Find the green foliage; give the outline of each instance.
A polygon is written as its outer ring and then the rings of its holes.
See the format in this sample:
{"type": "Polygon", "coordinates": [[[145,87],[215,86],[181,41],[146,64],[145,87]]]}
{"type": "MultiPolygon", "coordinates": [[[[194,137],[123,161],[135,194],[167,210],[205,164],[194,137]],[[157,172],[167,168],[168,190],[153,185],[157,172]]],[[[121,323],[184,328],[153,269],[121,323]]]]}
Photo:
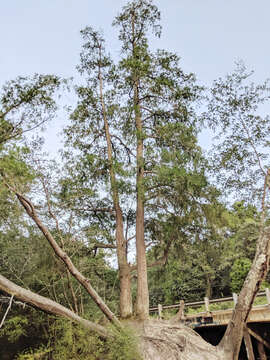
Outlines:
{"type": "MultiPolygon", "coordinates": [[[[230,281],[228,272],[232,263],[226,259],[230,250],[230,244],[227,238],[223,237],[223,229],[227,224],[225,215],[226,211],[223,205],[219,204],[216,199],[216,192],[211,190],[205,196],[210,198],[209,203],[201,204],[198,202],[194,203],[189,203],[188,210],[185,215],[173,215],[158,221],[149,223],[151,234],[152,242],[157,236],[162,245],[157,241],[149,254],[149,262],[154,262],[153,258],[155,259],[162,258],[162,253],[166,254],[166,247],[170,246],[170,254],[167,258],[167,262],[165,266],[158,269],[151,268],[149,272],[149,278],[151,302],[154,306],[158,303],[175,303],[182,299],[186,301],[191,301],[200,300],[205,296],[212,298],[228,294],[229,290],[230,281]]],[[[184,202],[183,207],[188,203],[184,202]]],[[[176,197],[175,202],[179,201],[176,197]]]]}
{"type": "Polygon", "coordinates": [[[111,329],[115,337],[107,340],[108,341],[102,340],[97,336],[87,330],[62,319],[57,319],[50,328],[47,348],[40,348],[36,350],[29,350],[25,352],[18,357],[18,360],[31,360],[36,358],[38,354],[43,354],[43,358],[52,358],[55,360],[102,360],[142,360],[137,349],[137,339],[133,332],[127,328],[119,333],[115,329],[111,329]]]}
{"type": "Polygon", "coordinates": [[[20,77],[14,80],[9,81],[4,85],[0,94],[0,146],[11,139],[19,139],[23,133],[43,124],[48,118],[53,116],[56,108],[56,104],[54,98],[54,93],[60,86],[61,82],[58,77],[51,75],[40,75],[36,74],[32,78],[20,77]]]}
{"type": "Polygon", "coordinates": [[[205,293],[204,287],[205,281],[203,274],[198,267],[192,266],[192,262],[190,258],[185,261],[174,260],[169,258],[169,261],[165,269],[151,269],[149,272],[149,277],[150,299],[151,306],[157,306],[159,303],[168,305],[177,303],[181,300],[190,301],[199,301],[204,297],[205,293]]]}
{"type": "Polygon", "coordinates": [[[246,258],[240,258],[235,261],[233,265],[230,273],[231,281],[231,287],[233,292],[238,293],[239,293],[241,289],[245,279],[251,266],[251,262],[250,259],[246,258]]]}
{"type": "Polygon", "coordinates": [[[172,217],[149,223],[149,228],[153,242],[157,235],[162,245],[156,241],[154,246],[148,254],[150,263],[161,257],[169,243],[173,241],[170,247],[171,253],[168,257],[166,265],[158,268],[150,268],[149,273],[149,281],[151,306],[155,306],[159,303],[166,304],[176,304],[180,300],[191,301],[202,300],[205,295],[211,299],[227,296],[231,296],[232,292],[240,289],[244,279],[245,273],[234,273],[232,282],[232,267],[236,260],[244,258],[250,263],[253,259],[260,228],[260,214],[255,206],[243,201],[234,203],[230,209],[226,209],[223,205],[216,203],[214,196],[209,203],[197,208],[193,207],[188,217],[172,217]],[[236,281],[240,282],[235,287],[236,281]]]}
{"type": "Polygon", "coordinates": [[[43,359],[48,359],[47,354],[48,356],[51,350],[51,349],[42,346],[38,349],[34,350],[28,350],[20,354],[16,357],[16,360],[28,360],[43,359]]]}
{"type": "Polygon", "coordinates": [[[3,330],[2,328],[1,331],[1,336],[6,336],[8,340],[9,341],[13,343],[17,341],[20,337],[26,335],[26,325],[28,325],[28,320],[25,316],[21,315],[17,315],[7,319],[4,324],[3,330]]]}
{"type": "Polygon", "coordinates": [[[55,325],[51,330],[51,341],[49,346],[52,347],[52,355],[55,360],[67,359],[84,359],[95,360],[99,358],[103,355],[102,344],[101,340],[94,335],[77,326],[75,326],[71,323],[60,320],[55,323],[55,325]]]}
{"type": "Polygon", "coordinates": [[[134,332],[130,328],[126,326],[119,334],[119,332],[115,333],[115,341],[112,342],[114,343],[108,344],[109,351],[108,354],[108,360],[113,360],[117,359],[122,360],[142,360],[138,350],[138,339],[134,332]]]}
{"type": "Polygon", "coordinates": [[[47,330],[48,324],[52,322],[52,319],[45,313],[36,311],[28,306],[22,307],[14,303],[13,303],[8,315],[0,332],[0,358],[15,359],[18,354],[27,351],[27,349],[33,349],[44,348],[48,341],[47,336],[47,330]]]}
{"type": "MultiPolygon", "coordinates": [[[[263,297],[256,297],[254,301],[253,306],[266,305],[267,303],[268,305],[267,300],[266,296],[261,296],[263,297]]],[[[265,286],[261,286],[260,289],[262,290],[264,287],[265,286]]],[[[265,287],[269,287],[269,284],[265,284],[268,285],[265,287]]]]}

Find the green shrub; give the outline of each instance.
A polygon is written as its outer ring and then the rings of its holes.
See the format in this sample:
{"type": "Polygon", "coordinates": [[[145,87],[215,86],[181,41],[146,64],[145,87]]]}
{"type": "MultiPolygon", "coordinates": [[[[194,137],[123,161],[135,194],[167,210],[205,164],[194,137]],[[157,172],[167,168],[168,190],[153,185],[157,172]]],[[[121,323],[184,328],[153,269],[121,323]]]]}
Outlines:
{"type": "Polygon", "coordinates": [[[28,324],[28,319],[24,316],[20,315],[16,315],[6,320],[2,329],[1,330],[1,336],[6,336],[9,342],[13,343],[17,341],[20,337],[26,334],[26,327],[28,324]]]}
{"type": "Polygon", "coordinates": [[[107,340],[103,340],[96,335],[76,324],[60,319],[58,319],[50,329],[48,346],[34,351],[30,350],[18,356],[17,360],[32,360],[37,358],[59,360],[141,360],[137,349],[137,338],[128,328],[121,332],[118,332],[114,329],[110,329],[114,335],[114,337],[107,340]]]}
{"type": "Polygon", "coordinates": [[[231,286],[232,292],[239,293],[243,285],[245,279],[250,269],[251,265],[251,260],[247,258],[238,258],[234,263],[232,267],[232,269],[230,273],[231,281],[231,286]]]}

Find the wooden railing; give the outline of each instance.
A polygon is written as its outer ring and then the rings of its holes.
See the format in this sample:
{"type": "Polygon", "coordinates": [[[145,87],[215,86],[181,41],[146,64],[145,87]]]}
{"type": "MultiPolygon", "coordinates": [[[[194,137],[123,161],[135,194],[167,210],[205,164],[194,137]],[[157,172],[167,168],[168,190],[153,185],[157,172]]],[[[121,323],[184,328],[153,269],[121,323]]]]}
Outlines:
{"type": "MultiPolygon", "coordinates": [[[[157,312],[160,319],[163,318],[162,310],[178,309],[178,313],[172,319],[183,321],[189,326],[193,328],[201,326],[207,326],[220,325],[221,323],[218,318],[222,312],[221,316],[225,321],[222,325],[226,325],[226,319],[224,319],[224,314],[233,310],[233,308],[227,309],[224,311],[210,311],[210,304],[217,304],[229,302],[232,302],[234,308],[237,302],[237,294],[232,294],[232,296],[223,298],[213,299],[208,299],[206,296],[203,301],[187,302],[186,304],[182,299],[179,304],[171,305],[163,305],[159,304],[158,306],[150,308],[150,313],[157,312]],[[192,307],[193,308],[200,307],[204,305],[205,311],[192,314],[187,314],[185,317],[184,308],[192,307]]],[[[267,359],[265,348],[270,349],[270,343],[262,336],[258,333],[258,329],[255,331],[249,328],[249,324],[247,323],[244,328],[244,332],[243,336],[248,360],[255,360],[253,345],[251,339],[253,337],[256,344],[257,341],[257,351],[261,359],[267,359]]],[[[264,311],[269,312],[270,298],[270,291],[267,287],[264,291],[260,291],[255,297],[266,297],[266,304],[262,306],[264,311]]],[[[261,311],[261,307],[254,306],[254,312],[261,311]]],[[[263,321],[265,321],[265,316],[263,316],[263,321]]],[[[232,315],[229,312],[229,318],[232,315]]]]}
{"type": "MultiPolygon", "coordinates": [[[[184,304],[185,308],[191,307],[194,308],[202,306],[205,306],[205,311],[208,312],[210,311],[210,304],[215,304],[227,302],[233,302],[235,307],[237,300],[238,295],[234,293],[233,293],[231,297],[220,298],[216,299],[210,299],[206,297],[205,297],[203,301],[188,302],[184,304]]],[[[149,308],[150,313],[157,312],[158,312],[160,318],[161,316],[162,318],[162,311],[164,310],[175,309],[179,309],[179,302],[178,304],[170,305],[166,305],[158,304],[158,306],[149,308]]],[[[268,306],[269,304],[270,306],[270,289],[266,288],[266,289],[257,293],[256,297],[262,297],[266,296],[268,306]]]]}

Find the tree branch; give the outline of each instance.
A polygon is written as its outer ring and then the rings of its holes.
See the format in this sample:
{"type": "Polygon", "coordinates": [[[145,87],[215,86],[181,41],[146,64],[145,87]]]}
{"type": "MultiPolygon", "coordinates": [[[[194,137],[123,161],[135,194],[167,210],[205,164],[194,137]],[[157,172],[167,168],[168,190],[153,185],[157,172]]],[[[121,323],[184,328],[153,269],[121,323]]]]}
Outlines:
{"type": "MultiPolygon", "coordinates": [[[[128,156],[131,155],[134,157],[136,157],[136,156],[130,149],[122,140],[121,138],[114,134],[111,134],[111,137],[116,138],[124,148],[128,155],[128,156]]],[[[129,158],[130,160],[130,157],[129,158]]]]}
{"type": "Polygon", "coordinates": [[[57,257],[61,259],[75,279],[83,286],[103,313],[112,323],[118,327],[121,327],[121,324],[115,315],[108,307],[103,301],[94,288],[90,285],[90,280],[83,275],[75,266],[72,262],[69,256],[63,251],[54,238],[47,227],[44,225],[38,216],[34,207],[30,200],[20,193],[15,189],[5,182],[6,186],[13,192],[14,192],[20,202],[25,209],[30,218],[34,221],[49,243],[54,251],[57,257]]]}
{"type": "MultiPolygon", "coordinates": [[[[167,263],[169,251],[172,241],[169,241],[164,251],[164,253],[162,257],[153,262],[149,264],[147,264],[147,268],[153,267],[161,265],[163,266],[167,263]]],[[[132,265],[134,266],[130,266],[131,271],[137,271],[137,265],[132,265]]]]}
{"type": "Polygon", "coordinates": [[[0,329],[1,329],[4,323],[9,311],[10,311],[12,304],[12,300],[13,302],[14,295],[13,295],[10,297],[9,304],[5,313],[0,324],[0,329]]]}
{"type": "Polygon", "coordinates": [[[117,247],[116,245],[110,244],[106,244],[96,243],[90,246],[92,251],[92,249],[95,249],[101,248],[106,249],[116,249],[117,247]]]}
{"type": "Polygon", "coordinates": [[[50,313],[64,317],[72,321],[76,322],[80,324],[86,328],[97,333],[104,338],[108,338],[110,334],[104,327],[82,318],[70,310],[54,301],[48,298],[39,295],[21,287],[10,281],[0,274],[0,289],[5,292],[12,295],[12,300],[14,296],[20,300],[24,302],[28,303],[40,309],[50,313]]]}

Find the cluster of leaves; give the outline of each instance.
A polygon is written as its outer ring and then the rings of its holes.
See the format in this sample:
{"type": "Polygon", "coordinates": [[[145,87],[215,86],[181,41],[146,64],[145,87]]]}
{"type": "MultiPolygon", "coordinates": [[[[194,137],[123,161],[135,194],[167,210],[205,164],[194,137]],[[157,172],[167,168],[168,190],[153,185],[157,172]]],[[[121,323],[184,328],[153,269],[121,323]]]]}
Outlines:
{"type": "Polygon", "coordinates": [[[9,81],[4,85],[0,94],[0,145],[1,145],[12,139],[18,139],[26,132],[41,126],[54,115],[56,108],[56,103],[54,98],[55,90],[59,88],[62,83],[58,77],[50,75],[40,75],[36,74],[32,78],[20,77],[14,80],[9,81]]]}

